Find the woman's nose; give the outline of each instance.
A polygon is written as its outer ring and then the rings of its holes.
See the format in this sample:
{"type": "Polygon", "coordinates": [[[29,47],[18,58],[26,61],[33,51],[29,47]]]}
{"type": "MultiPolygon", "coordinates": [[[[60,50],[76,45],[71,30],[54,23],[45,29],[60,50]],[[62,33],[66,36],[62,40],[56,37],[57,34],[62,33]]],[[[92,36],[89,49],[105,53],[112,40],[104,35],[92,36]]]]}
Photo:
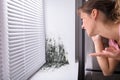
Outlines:
{"type": "Polygon", "coordinates": [[[83,30],[84,28],[83,24],[82,26],[81,26],[83,30]]]}

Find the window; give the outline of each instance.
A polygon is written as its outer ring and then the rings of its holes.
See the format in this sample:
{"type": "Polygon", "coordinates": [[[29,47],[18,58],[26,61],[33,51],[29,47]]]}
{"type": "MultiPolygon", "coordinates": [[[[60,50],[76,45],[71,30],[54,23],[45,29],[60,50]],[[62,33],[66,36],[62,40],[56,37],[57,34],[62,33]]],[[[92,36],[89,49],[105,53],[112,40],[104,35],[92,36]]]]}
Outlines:
{"type": "Polygon", "coordinates": [[[3,63],[1,64],[0,65],[0,79],[5,80],[26,80],[36,72],[45,62],[45,31],[44,16],[44,12],[43,1],[45,0],[3,0],[1,1],[0,2],[0,10],[1,8],[0,17],[1,24],[0,27],[0,63],[3,63]]]}

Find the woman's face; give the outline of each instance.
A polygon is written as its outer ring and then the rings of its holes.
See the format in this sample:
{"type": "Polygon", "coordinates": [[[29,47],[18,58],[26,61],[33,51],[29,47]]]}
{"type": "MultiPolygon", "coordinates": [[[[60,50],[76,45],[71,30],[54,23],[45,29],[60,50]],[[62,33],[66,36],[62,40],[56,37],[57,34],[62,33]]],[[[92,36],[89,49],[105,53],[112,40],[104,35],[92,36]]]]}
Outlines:
{"type": "Polygon", "coordinates": [[[82,28],[85,29],[88,35],[88,36],[92,36],[96,35],[95,30],[95,21],[92,17],[92,16],[84,12],[80,11],[80,17],[82,21],[82,28]]]}

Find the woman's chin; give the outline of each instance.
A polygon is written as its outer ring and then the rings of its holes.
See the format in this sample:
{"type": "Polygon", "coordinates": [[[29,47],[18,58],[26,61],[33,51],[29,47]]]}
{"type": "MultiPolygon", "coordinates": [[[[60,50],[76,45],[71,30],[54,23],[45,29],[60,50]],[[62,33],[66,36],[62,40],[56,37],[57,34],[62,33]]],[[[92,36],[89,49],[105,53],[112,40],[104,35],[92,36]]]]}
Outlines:
{"type": "Polygon", "coordinates": [[[96,35],[97,34],[88,34],[89,37],[92,37],[96,35]]]}

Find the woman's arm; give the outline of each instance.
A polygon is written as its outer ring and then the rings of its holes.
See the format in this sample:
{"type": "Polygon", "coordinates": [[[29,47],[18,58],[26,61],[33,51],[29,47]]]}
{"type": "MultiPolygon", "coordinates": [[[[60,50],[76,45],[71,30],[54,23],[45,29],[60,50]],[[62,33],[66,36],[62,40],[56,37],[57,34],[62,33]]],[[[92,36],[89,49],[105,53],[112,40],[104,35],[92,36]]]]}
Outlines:
{"type": "MultiPolygon", "coordinates": [[[[105,56],[98,55],[97,57],[98,63],[102,71],[105,76],[111,75],[115,69],[115,68],[118,63],[118,61],[112,58],[109,58],[105,56]]],[[[96,53],[93,53],[96,54],[98,53],[99,54],[106,54],[103,52],[104,48],[101,36],[97,35],[98,36],[92,37],[93,43],[94,41],[95,49],[96,53]]]]}

